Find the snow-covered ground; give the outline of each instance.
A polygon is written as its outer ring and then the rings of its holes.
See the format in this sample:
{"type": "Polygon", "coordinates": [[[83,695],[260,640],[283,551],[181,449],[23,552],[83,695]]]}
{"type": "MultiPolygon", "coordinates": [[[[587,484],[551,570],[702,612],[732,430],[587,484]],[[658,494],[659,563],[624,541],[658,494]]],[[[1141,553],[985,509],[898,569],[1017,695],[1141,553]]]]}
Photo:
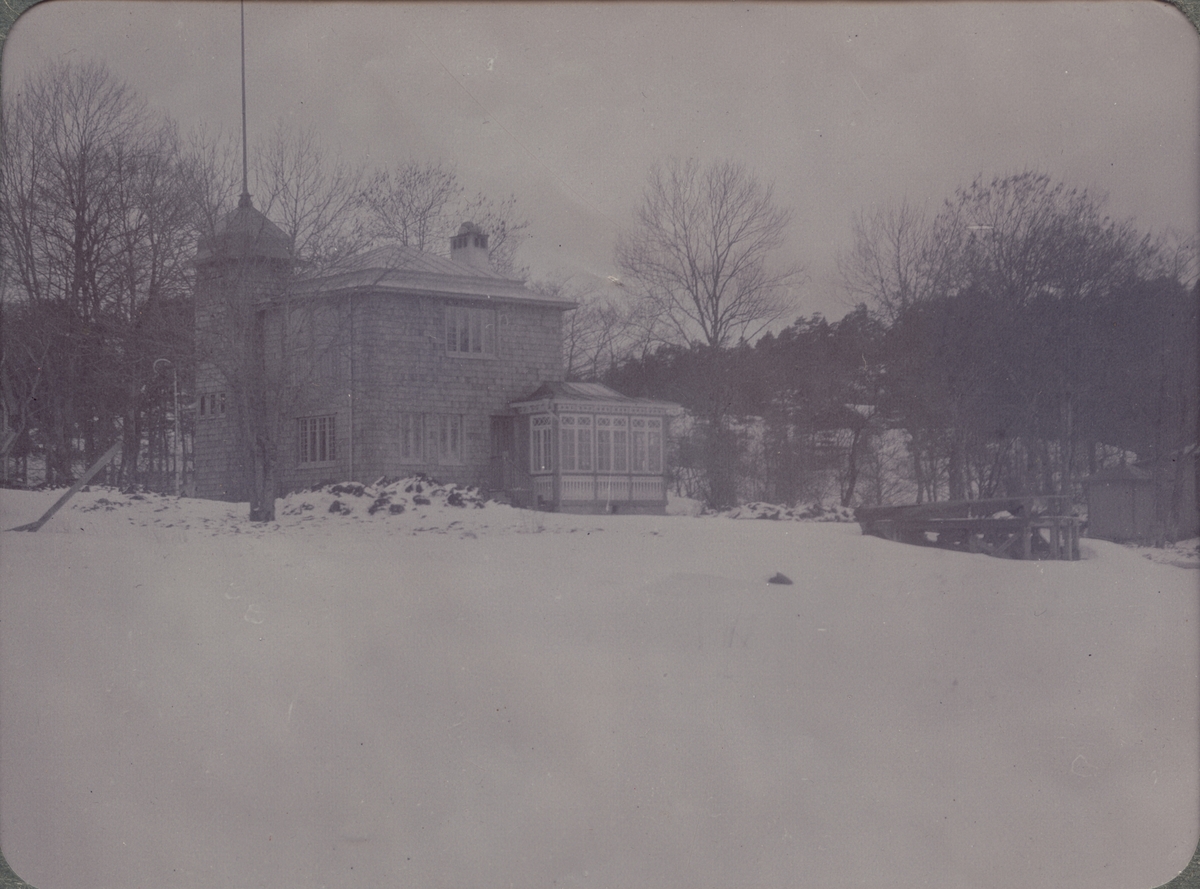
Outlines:
{"type": "MultiPolygon", "coordinates": [[[[379,490],[299,494],[281,502],[276,525],[250,526],[244,506],[94,490],[80,495],[37,534],[0,534],[0,845],[15,871],[40,889],[493,887],[506,886],[690,887],[713,886],[1151,887],[1167,881],[1188,862],[1200,831],[1197,571],[1144,558],[1143,551],[1087,540],[1082,562],[1015,562],[863,538],[854,523],[732,520],[719,516],[562,516],[489,505],[447,505],[448,490],[405,491],[406,483],[379,490]],[[793,584],[766,583],[778,571],[793,584]]],[[[58,493],[1,492],[0,528],[35,520],[58,493]]]]}

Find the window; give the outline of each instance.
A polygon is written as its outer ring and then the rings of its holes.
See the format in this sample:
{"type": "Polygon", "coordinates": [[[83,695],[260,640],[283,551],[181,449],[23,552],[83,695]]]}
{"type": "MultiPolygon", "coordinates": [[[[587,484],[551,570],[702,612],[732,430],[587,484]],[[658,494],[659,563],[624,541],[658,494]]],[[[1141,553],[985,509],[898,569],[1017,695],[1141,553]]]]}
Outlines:
{"type": "Polygon", "coordinates": [[[628,417],[596,417],[595,442],[596,470],[600,472],[628,472],[628,417]]]}
{"type": "Polygon", "coordinates": [[[400,458],[402,462],[421,462],[423,451],[422,447],[423,437],[423,415],[419,413],[402,412],[400,416],[399,437],[399,444],[400,458]]]}
{"type": "Polygon", "coordinates": [[[226,414],[226,397],[224,392],[211,395],[201,395],[198,404],[198,414],[199,418],[222,416],[226,414]]]}
{"type": "Polygon", "coordinates": [[[462,356],[491,356],[496,355],[495,312],[490,309],[471,308],[451,306],[446,308],[445,338],[447,353],[462,356]]]}
{"type": "Polygon", "coordinates": [[[560,463],[562,471],[592,471],[593,465],[592,416],[565,415],[560,417],[560,463]]]}
{"type": "Polygon", "coordinates": [[[549,414],[531,417],[531,445],[530,449],[531,463],[531,472],[544,472],[551,471],[553,467],[552,454],[552,418],[549,414]]]}
{"type": "Polygon", "coordinates": [[[297,451],[299,463],[316,463],[331,462],[336,459],[335,416],[298,418],[298,446],[297,451]]]}
{"type": "Polygon", "coordinates": [[[435,423],[439,439],[437,451],[438,462],[445,464],[455,464],[463,462],[462,425],[462,418],[458,415],[438,415],[435,423]]]}
{"type": "Polygon", "coordinates": [[[464,459],[464,417],[460,415],[401,412],[399,426],[399,452],[401,461],[411,463],[425,462],[449,465],[462,463],[464,459]]]}
{"type": "Polygon", "coordinates": [[[631,439],[632,449],[632,472],[660,473],[662,469],[662,421],[658,418],[633,418],[631,439]]]}

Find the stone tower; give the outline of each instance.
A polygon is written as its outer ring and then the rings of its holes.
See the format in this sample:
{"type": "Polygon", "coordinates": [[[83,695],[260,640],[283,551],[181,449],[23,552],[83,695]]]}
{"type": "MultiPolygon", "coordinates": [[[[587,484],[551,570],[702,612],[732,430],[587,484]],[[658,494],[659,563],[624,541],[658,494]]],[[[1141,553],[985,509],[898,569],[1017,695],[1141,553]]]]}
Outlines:
{"type": "Polygon", "coordinates": [[[238,207],[217,224],[213,232],[199,240],[195,261],[196,418],[194,448],[196,497],[240,501],[252,499],[255,471],[252,447],[269,424],[278,424],[280,372],[278,359],[273,361],[270,330],[279,325],[280,305],[287,292],[293,264],[288,236],[252,205],[249,194],[243,192],[238,207]]]}

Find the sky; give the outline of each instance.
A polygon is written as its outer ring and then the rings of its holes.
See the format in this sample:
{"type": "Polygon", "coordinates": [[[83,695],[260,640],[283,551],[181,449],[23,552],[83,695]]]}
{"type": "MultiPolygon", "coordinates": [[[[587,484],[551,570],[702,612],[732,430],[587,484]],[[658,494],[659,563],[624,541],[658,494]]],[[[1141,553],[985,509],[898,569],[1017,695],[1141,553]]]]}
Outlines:
{"type": "MultiPolygon", "coordinates": [[[[496,195],[515,194],[531,225],[518,259],[536,277],[570,275],[579,283],[608,281],[617,233],[630,226],[651,165],[671,157],[744,161],[794,215],[782,258],[805,265],[808,275],[794,296],[794,314],[840,316],[850,307],[837,276],[837,255],[849,248],[853,215],[906,200],[932,210],[973,179],[1034,170],[1108,197],[1107,212],[1152,233],[1200,230],[1200,37],[1179,11],[1159,2],[642,4],[252,3],[245,4],[250,147],[280,119],[315,128],[329,149],[376,168],[415,159],[453,163],[467,186],[496,195]]],[[[235,134],[239,129],[238,5],[224,2],[51,0],[21,16],[3,48],[3,90],[9,94],[25,75],[52,59],[98,59],[186,128],[200,123],[235,134]]]]}

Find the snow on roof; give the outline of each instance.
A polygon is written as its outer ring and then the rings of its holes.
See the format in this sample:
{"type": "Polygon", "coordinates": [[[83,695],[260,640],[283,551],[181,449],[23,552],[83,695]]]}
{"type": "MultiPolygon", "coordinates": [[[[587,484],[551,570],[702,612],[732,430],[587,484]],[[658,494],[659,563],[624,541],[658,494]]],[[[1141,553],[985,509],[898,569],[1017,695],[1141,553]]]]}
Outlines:
{"type": "Polygon", "coordinates": [[[1153,480],[1152,473],[1132,465],[1120,464],[1120,465],[1104,468],[1089,476],[1083,480],[1084,484],[1120,481],[1148,482],[1153,480]]]}
{"type": "Polygon", "coordinates": [[[291,261],[291,254],[289,240],[286,234],[265,215],[247,202],[220,219],[212,232],[201,237],[198,242],[195,261],[202,262],[224,258],[242,258],[253,256],[282,261],[291,261]]]}
{"type": "Polygon", "coordinates": [[[399,245],[387,245],[370,250],[344,261],[334,269],[314,276],[301,285],[303,290],[312,293],[354,289],[368,289],[384,291],[415,291],[427,294],[482,298],[499,298],[572,308],[576,303],[539,294],[525,287],[521,281],[492,269],[468,264],[446,257],[399,245]]]}
{"type": "Polygon", "coordinates": [[[541,401],[560,401],[622,403],[633,405],[660,407],[668,410],[675,409],[679,406],[669,402],[646,398],[640,398],[627,396],[601,383],[587,382],[546,381],[542,383],[536,390],[527,396],[511,402],[513,406],[528,404],[541,401]]]}

